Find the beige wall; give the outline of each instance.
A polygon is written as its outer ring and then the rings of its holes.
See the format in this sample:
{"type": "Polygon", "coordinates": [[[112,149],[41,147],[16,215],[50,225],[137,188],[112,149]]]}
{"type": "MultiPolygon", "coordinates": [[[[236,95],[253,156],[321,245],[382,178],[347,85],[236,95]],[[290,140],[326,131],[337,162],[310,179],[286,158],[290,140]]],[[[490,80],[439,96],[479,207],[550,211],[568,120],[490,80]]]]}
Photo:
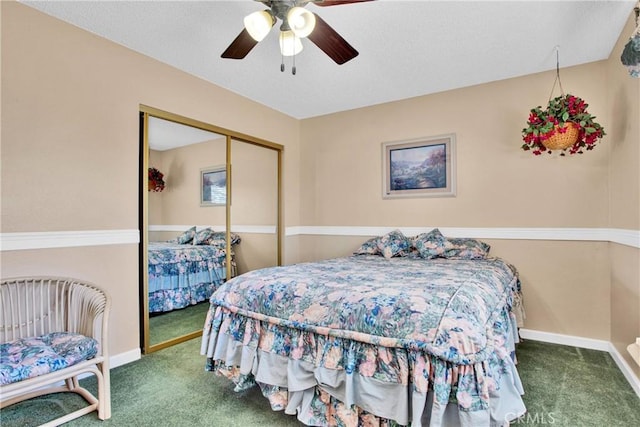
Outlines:
{"type": "MultiPolygon", "coordinates": [[[[608,181],[609,141],[583,156],[567,157],[550,156],[538,157],[521,150],[521,131],[533,106],[546,103],[556,73],[549,72],[305,120],[302,129],[302,188],[311,188],[302,197],[302,217],[307,224],[324,225],[442,227],[608,227],[608,181]],[[381,142],[456,133],[457,193],[456,198],[381,199],[381,142]]],[[[492,252],[516,264],[521,274],[527,314],[526,328],[608,340],[610,332],[609,279],[606,244],[562,242],[496,241],[492,252]]],[[[609,121],[606,86],[599,83],[605,79],[606,63],[600,62],[561,70],[564,88],[588,100],[591,111],[607,129],[609,121]]],[[[314,241],[323,239],[310,237],[301,249],[311,251],[302,256],[308,259],[327,255],[319,252],[324,246],[314,241]]]]}
{"type": "MultiPolygon", "coordinates": [[[[548,72],[315,118],[298,121],[18,4],[2,2],[2,232],[138,229],[138,105],[144,104],[283,144],[285,225],[492,227],[566,227],[639,229],[638,210],[639,82],[621,75],[618,49],[609,60],[561,70],[564,89],[585,98],[609,134],[594,151],[577,157],[536,157],[519,149],[521,135],[530,107],[546,103],[555,73],[548,72]],[[458,192],[455,198],[383,200],[381,196],[381,143],[454,132],[457,137],[458,192]]],[[[628,337],[639,333],[638,249],[600,242],[489,240],[493,253],[514,263],[521,273],[528,317],[526,328],[614,341],[620,352],[628,337]]],[[[137,321],[137,245],[3,253],[2,276],[48,272],[81,277],[104,285],[113,293],[116,310],[111,329],[112,353],[124,352],[137,345],[137,337],[112,331],[131,331],[137,321]]],[[[365,238],[303,235],[286,238],[285,263],[347,254],[365,238]]]]}
{"type": "MultiPolygon", "coordinates": [[[[1,1],[2,15],[2,153],[1,188],[2,193],[1,228],[2,233],[50,231],[138,229],[139,105],[143,104],[285,145],[285,218],[291,224],[299,224],[298,204],[299,184],[297,179],[299,126],[298,121],[161,63],[43,14],[19,3],[1,1]]],[[[138,245],[117,245],[104,247],[2,252],[2,277],[50,272],[90,280],[106,288],[113,297],[114,313],[112,317],[110,342],[112,355],[138,348],[137,328],[138,322],[138,245]]]]}
{"type": "MultiPolygon", "coordinates": [[[[608,62],[609,100],[612,124],[609,128],[610,148],[609,182],[610,188],[609,204],[610,210],[610,227],[625,229],[640,229],[640,81],[629,76],[625,67],[621,66],[619,58],[623,49],[634,29],[634,20],[630,17],[608,62]]],[[[610,247],[611,281],[611,341],[616,348],[625,358],[635,371],[636,375],[640,378],[640,367],[634,363],[626,350],[627,345],[635,341],[635,337],[640,337],[640,249],[619,245],[612,243],[610,247]]]]}
{"type": "MultiPolygon", "coordinates": [[[[580,157],[536,157],[521,150],[521,131],[526,122],[530,108],[547,102],[555,73],[549,72],[477,86],[305,120],[302,129],[302,188],[308,188],[301,199],[304,223],[318,225],[337,225],[495,227],[605,227],[608,219],[608,156],[607,143],[580,157]],[[457,198],[390,199],[381,198],[381,142],[455,133],[457,142],[457,198]]],[[[591,103],[591,110],[605,125],[609,123],[606,94],[604,62],[561,70],[565,89],[574,91],[591,103]]]]}
{"type": "Polygon", "coordinates": [[[224,167],[226,160],[226,138],[220,138],[214,140],[163,151],[150,150],[149,165],[161,168],[165,179],[165,189],[161,192],[149,192],[149,225],[224,225],[226,220],[226,211],[224,206],[200,206],[200,179],[201,169],[218,166],[224,167]]]}

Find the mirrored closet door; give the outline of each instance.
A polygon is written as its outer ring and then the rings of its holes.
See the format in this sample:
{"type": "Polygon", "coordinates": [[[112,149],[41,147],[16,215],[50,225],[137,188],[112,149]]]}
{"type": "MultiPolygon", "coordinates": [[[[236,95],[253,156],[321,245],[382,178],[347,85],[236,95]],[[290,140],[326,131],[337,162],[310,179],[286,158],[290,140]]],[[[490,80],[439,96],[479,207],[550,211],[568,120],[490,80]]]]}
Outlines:
{"type": "Polygon", "coordinates": [[[141,345],[143,353],[149,353],[201,335],[211,293],[225,281],[238,274],[258,268],[281,265],[281,164],[282,146],[150,107],[141,106],[141,213],[140,290],[141,312],[141,345]]]}
{"type": "Polygon", "coordinates": [[[278,256],[278,187],[278,151],[266,149],[262,146],[252,144],[232,139],[231,146],[231,182],[233,190],[231,204],[231,229],[235,236],[241,237],[241,244],[234,246],[237,269],[240,274],[248,271],[280,264],[278,256]]]}

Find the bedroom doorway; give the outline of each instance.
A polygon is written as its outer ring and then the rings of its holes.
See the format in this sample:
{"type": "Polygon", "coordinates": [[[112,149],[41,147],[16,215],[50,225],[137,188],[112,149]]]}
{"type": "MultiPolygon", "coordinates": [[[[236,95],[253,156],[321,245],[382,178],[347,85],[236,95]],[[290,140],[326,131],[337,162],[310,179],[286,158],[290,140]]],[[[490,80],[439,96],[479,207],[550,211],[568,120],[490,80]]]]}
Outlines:
{"type": "Polygon", "coordinates": [[[281,265],[282,227],[281,198],[281,172],[283,146],[150,107],[140,105],[140,271],[139,290],[140,300],[141,350],[145,354],[200,336],[208,308],[208,298],[213,291],[231,277],[256,268],[281,265]],[[157,184],[158,172],[162,175],[162,184],[157,184]]]}

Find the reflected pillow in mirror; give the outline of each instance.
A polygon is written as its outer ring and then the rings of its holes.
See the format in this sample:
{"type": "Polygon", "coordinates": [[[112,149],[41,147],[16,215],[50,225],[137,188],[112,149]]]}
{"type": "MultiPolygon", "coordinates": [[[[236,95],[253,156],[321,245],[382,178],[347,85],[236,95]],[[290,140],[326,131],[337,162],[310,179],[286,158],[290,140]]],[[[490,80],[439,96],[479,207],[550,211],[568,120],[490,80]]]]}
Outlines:
{"type": "Polygon", "coordinates": [[[193,238],[193,245],[203,245],[207,244],[206,242],[213,236],[215,232],[210,228],[205,228],[196,232],[194,237],[193,238]]]}
{"type": "MultiPolygon", "coordinates": [[[[225,247],[226,243],[226,232],[212,232],[212,234],[205,240],[200,244],[207,245],[225,247]]],[[[231,231],[230,235],[231,245],[235,245],[241,242],[241,239],[239,235],[231,231]]]]}
{"type": "Polygon", "coordinates": [[[170,243],[187,244],[191,243],[196,233],[196,226],[194,226],[179,235],[174,239],[169,240],[168,242],[170,243]]]}

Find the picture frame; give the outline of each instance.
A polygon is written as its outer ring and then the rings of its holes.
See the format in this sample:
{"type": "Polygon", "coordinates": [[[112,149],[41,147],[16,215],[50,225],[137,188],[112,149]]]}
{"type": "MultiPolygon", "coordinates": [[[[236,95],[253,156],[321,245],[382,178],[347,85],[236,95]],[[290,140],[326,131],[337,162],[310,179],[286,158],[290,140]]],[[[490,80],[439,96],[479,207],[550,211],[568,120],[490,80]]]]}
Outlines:
{"type": "Polygon", "coordinates": [[[401,141],[387,142],[382,143],[382,195],[383,199],[400,198],[429,197],[455,197],[456,190],[455,134],[442,135],[401,141]]]}
{"type": "Polygon", "coordinates": [[[204,207],[215,206],[225,206],[227,201],[227,194],[226,185],[227,181],[226,176],[226,165],[220,165],[201,169],[200,174],[200,206],[204,207]]]}

